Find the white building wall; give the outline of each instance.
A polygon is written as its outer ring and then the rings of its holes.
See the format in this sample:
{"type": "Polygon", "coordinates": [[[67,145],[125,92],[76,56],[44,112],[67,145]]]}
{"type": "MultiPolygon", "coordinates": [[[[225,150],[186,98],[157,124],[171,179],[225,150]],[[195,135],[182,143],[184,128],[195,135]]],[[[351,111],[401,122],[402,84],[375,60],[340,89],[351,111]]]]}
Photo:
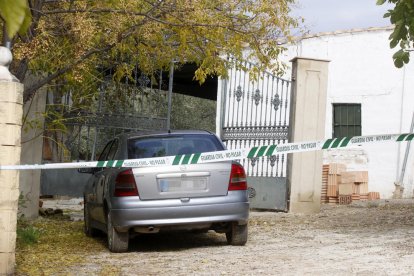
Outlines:
{"type": "MultiPolygon", "coordinates": [[[[329,65],[327,114],[325,131],[328,138],[332,137],[333,128],[332,123],[333,112],[332,103],[361,103],[362,135],[389,134],[409,132],[410,125],[414,110],[414,65],[413,61],[402,69],[394,68],[392,57],[395,50],[390,50],[388,38],[391,32],[391,28],[374,28],[376,29],[356,30],[316,35],[312,37],[303,38],[295,45],[289,46],[285,58],[285,62],[297,56],[320,59],[327,59],[331,61],[329,65]]],[[[369,190],[380,192],[382,198],[390,198],[395,188],[394,183],[399,177],[407,143],[393,143],[373,144],[350,150],[346,149],[324,152],[324,162],[342,161],[347,163],[350,170],[369,170],[369,190]]],[[[414,144],[409,157],[404,180],[405,194],[406,198],[412,196],[414,173],[414,144]]]]}

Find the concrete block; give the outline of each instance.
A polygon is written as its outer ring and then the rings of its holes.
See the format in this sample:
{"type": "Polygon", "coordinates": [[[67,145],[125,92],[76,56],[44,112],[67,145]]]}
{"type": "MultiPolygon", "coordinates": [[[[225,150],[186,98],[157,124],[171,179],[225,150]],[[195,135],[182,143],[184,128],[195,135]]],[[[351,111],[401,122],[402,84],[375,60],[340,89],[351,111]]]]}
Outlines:
{"type": "Polygon", "coordinates": [[[368,171],[353,171],[353,172],[355,175],[355,182],[361,183],[364,182],[368,182],[368,171]]]}
{"type": "Polygon", "coordinates": [[[353,191],[353,184],[352,182],[350,183],[340,183],[338,187],[339,193],[339,195],[352,195],[353,191]]]}
{"type": "Polygon", "coordinates": [[[361,182],[359,186],[360,188],[360,194],[368,194],[368,182],[363,182],[362,183],[361,182]]]}
{"type": "Polygon", "coordinates": [[[380,193],[378,192],[369,192],[368,195],[368,200],[375,200],[380,199],[380,193]]]}
{"type": "Polygon", "coordinates": [[[0,127],[2,134],[1,138],[0,139],[0,145],[3,146],[20,146],[21,144],[21,127],[20,125],[8,124],[1,124],[0,127]]]}
{"type": "Polygon", "coordinates": [[[360,188],[361,185],[358,183],[354,182],[352,186],[353,192],[351,193],[356,194],[361,194],[360,190],[361,186],[360,188]]]}
{"type": "Polygon", "coordinates": [[[8,253],[0,252],[0,275],[14,275],[15,259],[15,254],[13,253],[8,253]]]}
{"type": "Polygon", "coordinates": [[[10,124],[22,125],[22,120],[23,108],[21,104],[11,103],[7,102],[5,103],[1,103],[0,106],[0,124],[6,124],[4,123],[10,124]]]}
{"type": "Polygon", "coordinates": [[[0,103],[8,102],[13,103],[20,103],[20,105],[23,101],[23,94],[24,88],[23,84],[15,82],[0,82],[0,103]]]}
{"type": "Polygon", "coordinates": [[[0,170],[0,190],[3,190],[4,188],[13,189],[18,189],[19,187],[19,171],[15,170],[0,170]]]}
{"type": "Polygon", "coordinates": [[[7,210],[17,210],[19,194],[19,190],[17,189],[10,189],[4,188],[0,194],[0,211],[7,210]]]}
{"type": "Polygon", "coordinates": [[[4,253],[10,252],[14,252],[15,250],[16,232],[17,231],[0,231],[0,252],[6,252],[4,253]]]}
{"type": "Polygon", "coordinates": [[[340,183],[339,175],[333,174],[332,175],[328,175],[328,182],[327,191],[327,195],[331,197],[335,197],[337,196],[338,186],[339,181],[340,183]]]}
{"type": "Polygon", "coordinates": [[[20,156],[21,148],[17,146],[6,146],[0,145],[0,164],[3,165],[16,165],[20,163],[20,156]]]}
{"type": "Polygon", "coordinates": [[[334,174],[341,175],[342,173],[346,171],[346,165],[341,163],[330,163],[329,166],[329,174],[334,174]]]}
{"type": "Polygon", "coordinates": [[[355,179],[356,181],[356,176],[354,172],[343,172],[341,176],[341,183],[352,183],[356,182],[355,179]]]}
{"type": "Polygon", "coordinates": [[[0,211],[0,232],[16,232],[17,218],[16,210],[10,210],[6,211],[2,210],[4,211],[0,211]]]}

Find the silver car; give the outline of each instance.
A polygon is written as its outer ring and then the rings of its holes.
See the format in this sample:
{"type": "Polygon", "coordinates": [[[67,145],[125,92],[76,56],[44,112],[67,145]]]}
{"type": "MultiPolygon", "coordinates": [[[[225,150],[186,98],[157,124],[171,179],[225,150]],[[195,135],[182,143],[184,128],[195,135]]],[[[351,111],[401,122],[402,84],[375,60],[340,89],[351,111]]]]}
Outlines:
{"type": "MultiPolygon", "coordinates": [[[[92,237],[98,229],[107,233],[108,247],[112,252],[124,252],[128,250],[129,239],[132,235],[185,230],[207,231],[213,230],[219,233],[225,233],[228,243],[232,245],[243,245],[247,242],[248,232],[247,225],[249,213],[249,206],[245,171],[239,163],[229,161],[216,163],[134,168],[85,168],[78,171],[92,174],[85,189],[84,198],[85,234],[92,237]]],[[[225,146],[214,134],[204,131],[173,131],[169,132],[141,132],[122,135],[108,142],[98,160],[118,160],[183,155],[198,153],[224,150],[225,146]]]]}

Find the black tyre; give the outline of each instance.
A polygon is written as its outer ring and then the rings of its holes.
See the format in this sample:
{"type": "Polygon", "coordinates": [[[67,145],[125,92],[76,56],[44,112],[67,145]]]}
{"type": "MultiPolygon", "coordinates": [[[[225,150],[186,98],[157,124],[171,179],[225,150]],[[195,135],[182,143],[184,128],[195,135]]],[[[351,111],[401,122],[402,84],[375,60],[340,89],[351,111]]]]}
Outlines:
{"type": "Polygon", "coordinates": [[[248,236],[248,226],[247,224],[243,225],[238,225],[237,221],[236,223],[232,223],[230,231],[226,232],[227,243],[231,245],[240,246],[242,246],[246,244],[248,236]]]}
{"type": "Polygon", "coordinates": [[[111,252],[119,253],[128,251],[129,236],[129,232],[119,232],[113,227],[110,212],[108,212],[107,217],[107,235],[108,247],[111,252]]]}
{"type": "Polygon", "coordinates": [[[97,230],[91,227],[89,211],[89,207],[86,201],[84,199],[84,233],[89,237],[93,237],[97,235],[97,230]]]}

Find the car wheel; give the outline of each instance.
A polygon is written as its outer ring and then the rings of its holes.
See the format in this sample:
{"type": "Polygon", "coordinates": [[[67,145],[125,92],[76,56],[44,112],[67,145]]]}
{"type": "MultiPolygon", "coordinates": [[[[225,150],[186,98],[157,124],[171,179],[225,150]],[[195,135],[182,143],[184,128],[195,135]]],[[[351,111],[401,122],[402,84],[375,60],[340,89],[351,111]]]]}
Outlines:
{"type": "Polygon", "coordinates": [[[108,212],[107,217],[107,233],[108,247],[111,252],[119,253],[128,251],[129,233],[127,232],[119,232],[113,227],[110,212],[108,212]]]}
{"type": "Polygon", "coordinates": [[[242,246],[246,244],[248,236],[248,228],[247,224],[243,225],[239,225],[237,224],[239,223],[236,222],[232,223],[230,231],[226,232],[227,243],[231,245],[242,246]]]}
{"type": "Polygon", "coordinates": [[[97,230],[91,227],[89,211],[89,207],[85,200],[84,203],[84,232],[88,237],[92,237],[96,236],[97,232],[97,230]]]}

